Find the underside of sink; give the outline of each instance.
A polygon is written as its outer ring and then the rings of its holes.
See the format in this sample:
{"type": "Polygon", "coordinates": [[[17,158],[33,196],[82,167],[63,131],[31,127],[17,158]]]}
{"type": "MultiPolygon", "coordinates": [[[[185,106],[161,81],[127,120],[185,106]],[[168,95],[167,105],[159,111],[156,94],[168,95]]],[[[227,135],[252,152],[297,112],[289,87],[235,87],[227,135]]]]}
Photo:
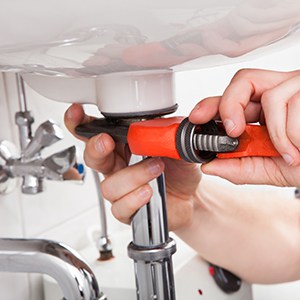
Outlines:
{"type": "Polygon", "coordinates": [[[83,1],[55,0],[48,2],[32,0],[21,1],[2,0],[0,15],[0,71],[17,71],[54,76],[83,77],[97,76],[109,73],[159,69],[185,70],[227,63],[234,57],[239,57],[247,54],[256,55],[279,48],[290,43],[295,43],[300,35],[297,30],[300,19],[300,2],[296,0],[268,0],[264,1],[252,0],[169,0],[157,1],[136,0],[124,1],[120,0],[106,1],[87,0],[83,1]]]}

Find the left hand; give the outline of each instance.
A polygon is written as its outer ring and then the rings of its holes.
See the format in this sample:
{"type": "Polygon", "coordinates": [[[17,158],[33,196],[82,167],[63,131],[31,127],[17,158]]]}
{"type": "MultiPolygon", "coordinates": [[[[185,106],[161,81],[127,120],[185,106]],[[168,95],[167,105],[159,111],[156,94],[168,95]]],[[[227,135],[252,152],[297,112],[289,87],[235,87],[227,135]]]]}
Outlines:
{"type": "Polygon", "coordinates": [[[86,123],[92,120],[92,118],[84,114],[83,108],[77,104],[73,104],[68,110],[65,115],[65,124],[69,131],[78,138],[86,142],[84,157],[87,165],[93,169],[100,172],[105,176],[105,180],[101,184],[101,189],[104,197],[111,202],[113,215],[121,222],[129,224],[136,211],[148,202],[152,194],[151,187],[147,184],[160,174],[164,169],[165,175],[169,229],[174,230],[186,226],[193,220],[194,205],[197,198],[198,188],[201,178],[201,172],[198,165],[176,160],[165,158],[158,158],[148,159],[132,166],[128,166],[129,159],[131,155],[127,146],[121,143],[116,144],[110,136],[106,134],[100,134],[88,140],[80,137],[75,134],[75,127],[80,124],[86,123]],[[149,163],[155,161],[159,167],[158,173],[149,172],[149,163]],[[147,192],[147,197],[142,197],[137,196],[142,189],[147,192]],[[99,144],[103,146],[99,150],[99,144]],[[114,188],[118,185],[118,189],[114,188]]]}

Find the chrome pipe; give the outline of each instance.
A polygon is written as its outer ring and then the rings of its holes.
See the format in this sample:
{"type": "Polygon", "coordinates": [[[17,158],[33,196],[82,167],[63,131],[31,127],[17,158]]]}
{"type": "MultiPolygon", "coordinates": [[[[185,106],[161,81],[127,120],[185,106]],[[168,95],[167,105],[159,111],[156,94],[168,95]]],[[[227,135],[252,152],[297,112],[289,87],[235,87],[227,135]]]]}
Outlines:
{"type": "Polygon", "coordinates": [[[107,223],[106,213],[104,199],[100,189],[100,180],[98,172],[94,170],[92,170],[93,175],[96,187],[97,194],[99,207],[100,214],[101,232],[101,236],[105,236],[106,237],[108,236],[107,223]]]}
{"type": "Polygon", "coordinates": [[[34,120],[31,113],[28,109],[25,88],[23,79],[19,73],[16,73],[16,80],[18,96],[19,104],[20,111],[16,113],[15,118],[16,124],[18,125],[21,150],[24,150],[30,141],[32,137],[32,133],[31,126],[34,121],[34,120]]]}
{"type": "Polygon", "coordinates": [[[23,112],[28,112],[27,104],[27,100],[26,97],[24,81],[22,77],[19,73],[16,73],[16,78],[18,94],[19,102],[20,111],[23,112]]]}
{"type": "Polygon", "coordinates": [[[74,250],[60,243],[47,240],[33,239],[0,239],[0,272],[13,272],[36,273],[47,274],[56,280],[62,291],[66,300],[107,300],[106,296],[100,291],[94,274],[88,266],[74,250]]]}
{"type": "MultiPolygon", "coordinates": [[[[19,140],[21,152],[23,152],[32,139],[32,129],[31,125],[33,124],[34,120],[32,114],[28,109],[25,89],[24,82],[22,76],[18,73],[16,73],[16,80],[18,95],[19,105],[20,111],[16,112],[15,117],[15,122],[18,127],[19,133],[19,140]]],[[[33,176],[27,175],[23,177],[22,188],[22,192],[26,194],[36,194],[43,191],[43,185],[42,180],[33,176]]]]}
{"type": "Polygon", "coordinates": [[[113,256],[113,252],[111,242],[108,235],[107,222],[105,203],[104,204],[105,201],[101,192],[100,187],[100,180],[98,172],[94,170],[92,170],[93,175],[96,187],[97,194],[99,207],[101,231],[100,236],[97,241],[97,247],[100,255],[99,260],[108,260],[112,258],[113,256]]]}
{"type": "MultiPolygon", "coordinates": [[[[167,218],[165,185],[164,176],[163,174],[150,183],[153,191],[153,195],[149,203],[140,209],[134,217],[132,223],[133,240],[128,247],[128,254],[134,261],[137,292],[137,300],[150,300],[154,299],[165,300],[175,300],[175,291],[172,260],[172,255],[176,250],[175,242],[169,238],[167,218]]],[[[143,157],[133,155],[131,159],[130,164],[136,163],[143,160],[143,157]]]]}

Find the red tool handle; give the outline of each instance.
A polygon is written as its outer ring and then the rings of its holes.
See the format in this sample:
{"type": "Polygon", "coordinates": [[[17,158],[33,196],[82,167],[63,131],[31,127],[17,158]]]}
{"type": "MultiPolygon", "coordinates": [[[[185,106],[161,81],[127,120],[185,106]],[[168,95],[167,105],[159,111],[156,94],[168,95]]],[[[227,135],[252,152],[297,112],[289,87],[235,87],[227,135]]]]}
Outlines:
{"type": "Polygon", "coordinates": [[[239,144],[236,150],[232,152],[224,153],[218,153],[217,156],[219,158],[235,158],[256,156],[267,157],[276,157],[280,156],[280,155],[273,145],[268,133],[266,126],[254,125],[246,125],[246,128],[244,132],[239,138],[239,144]]]}
{"type": "Polygon", "coordinates": [[[132,123],[129,128],[127,139],[129,147],[132,153],[139,155],[148,156],[159,156],[172,158],[176,159],[180,159],[180,156],[176,148],[176,135],[178,128],[184,117],[173,117],[169,118],[156,119],[132,123]]]}
{"type": "MultiPolygon", "coordinates": [[[[176,146],[176,135],[179,127],[184,118],[182,117],[175,117],[169,118],[156,119],[134,123],[130,125],[127,138],[129,147],[132,153],[145,156],[159,156],[177,159],[181,159],[181,158],[176,146]]],[[[280,155],[273,145],[270,138],[266,127],[257,125],[247,125],[244,133],[239,138],[239,145],[233,152],[221,153],[216,154],[218,158],[235,158],[259,156],[262,157],[278,157],[280,155]]]]}

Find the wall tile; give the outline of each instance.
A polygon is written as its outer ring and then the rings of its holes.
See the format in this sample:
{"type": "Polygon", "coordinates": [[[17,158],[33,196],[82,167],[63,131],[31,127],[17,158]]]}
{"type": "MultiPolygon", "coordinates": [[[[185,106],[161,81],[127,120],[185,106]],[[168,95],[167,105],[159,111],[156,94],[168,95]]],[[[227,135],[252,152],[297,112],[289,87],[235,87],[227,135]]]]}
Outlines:
{"type": "MultiPolygon", "coordinates": [[[[0,238],[5,237],[13,238],[14,237],[23,237],[23,221],[20,200],[20,194],[19,190],[14,190],[11,194],[5,195],[0,195],[0,238]]],[[[27,299],[29,300],[29,284],[28,277],[26,274],[0,273],[0,298],[6,300],[27,299]]],[[[7,96],[2,74],[0,74],[0,140],[6,140],[13,141],[14,135],[11,129],[12,129],[13,116],[10,114],[9,107],[7,100],[7,96]]]]}
{"type": "Polygon", "coordinates": [[[18,299],[26,300],[30,300],[29,285],[28,277],[26,274],[6,273],[0,273],[0,298],[4,300],[20,300],[18,299]]]}

